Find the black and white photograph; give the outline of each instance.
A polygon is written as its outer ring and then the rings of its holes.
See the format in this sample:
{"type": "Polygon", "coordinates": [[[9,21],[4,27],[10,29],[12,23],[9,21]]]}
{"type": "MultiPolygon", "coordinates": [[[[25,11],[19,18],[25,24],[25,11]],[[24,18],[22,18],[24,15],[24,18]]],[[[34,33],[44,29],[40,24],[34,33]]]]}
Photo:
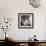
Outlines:
{"type": "Polygon", "coordinates": [[[18,16],[18,27],[21,28],[33,28],[33,13],[19,13],[18,16]]]}

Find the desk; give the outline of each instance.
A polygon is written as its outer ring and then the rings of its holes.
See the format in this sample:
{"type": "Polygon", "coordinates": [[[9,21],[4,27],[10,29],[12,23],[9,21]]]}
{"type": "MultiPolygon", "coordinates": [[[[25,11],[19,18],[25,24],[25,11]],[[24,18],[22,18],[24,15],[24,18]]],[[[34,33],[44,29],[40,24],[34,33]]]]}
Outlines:
{"type": "Polygon", "coordinates": [[[43,40],[35,41],[23,40],[17,40],[16,42],[14,41],[16,44],[16,46],[21,46],[19,45],[23,43],[24,45],[25,46],[46,46],[46,40],[43,40]]]}
{"type": "Polygon", "coordinates": [[[46,46],[46,40],[43,40],[35,41],[23,40],[7,40],[7,43],[17,45],[15,46],[20,46],[20,44],[23,44],[23,46],[46,46]]]}

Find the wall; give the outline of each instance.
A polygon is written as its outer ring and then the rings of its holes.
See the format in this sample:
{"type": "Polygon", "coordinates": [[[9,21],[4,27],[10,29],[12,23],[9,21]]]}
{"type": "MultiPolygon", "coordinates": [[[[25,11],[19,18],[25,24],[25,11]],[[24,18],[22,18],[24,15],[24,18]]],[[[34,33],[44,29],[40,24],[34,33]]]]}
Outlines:
{"type": "MultiPolygon", "coordinates": [[[[42,40],[46,40],[45,37],[45,33],[46,35],[45,30],[45,23],[44,19],[45,21],[46,10],[46,6],[44,4],[43,7],[38,8],[34,8],[30,5],[28,0],[0,0],[0,15],[1,17],[0,18],[5,16],[8,17],[12,17],[13,19],[12,25],[10,31],[8,31],[8,35],[9,33],[11,38],[12,37],[17,40],[28,40],[30,38],[28,37],[32,37],[35,33],[37,35],[37,39],[42,40]],[[32,29],[18,29],[18,13],[34,13],[34,28],[32,29]]],[[[0,36],[1,34],[0,39],[4,39],[5,38],[1,36],[4,34],[3,31],[0,31],[0,36]],[[3,33],[3,34],[2,35],[2,33],[3,33]]]]}

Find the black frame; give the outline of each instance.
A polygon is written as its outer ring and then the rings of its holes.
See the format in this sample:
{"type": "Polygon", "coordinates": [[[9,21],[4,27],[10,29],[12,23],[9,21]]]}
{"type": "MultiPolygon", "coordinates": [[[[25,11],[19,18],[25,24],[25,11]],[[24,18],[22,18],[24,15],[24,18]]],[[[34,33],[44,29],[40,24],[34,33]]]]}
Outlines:
{"type": "Polygon", "coordinates": [[[34,28],[34,14],[32,13],[18,13],[18,28],[24,29],[28,29],[31,28],[29,29],[34,28]],[[25,26],[20,26],[20,17],[22,16],[25,15],[26,17],[26,15],[30,16],[31,14],[32,20],[32,26],[24,27],[25,26]]]}

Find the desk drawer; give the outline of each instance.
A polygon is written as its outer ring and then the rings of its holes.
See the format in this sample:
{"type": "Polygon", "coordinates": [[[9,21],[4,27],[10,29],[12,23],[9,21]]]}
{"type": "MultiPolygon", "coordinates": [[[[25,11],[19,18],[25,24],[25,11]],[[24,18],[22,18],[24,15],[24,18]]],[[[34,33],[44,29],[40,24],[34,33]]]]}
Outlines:
{"type": "Polygon", "coordinates": [[[39,43],[38,46],[46,46],[46,43],[39,43]]]}
{"type": "Polygon", "coordinates": [[[28,46],[28,43],[16,43],[16,46],[28,46]]]}

